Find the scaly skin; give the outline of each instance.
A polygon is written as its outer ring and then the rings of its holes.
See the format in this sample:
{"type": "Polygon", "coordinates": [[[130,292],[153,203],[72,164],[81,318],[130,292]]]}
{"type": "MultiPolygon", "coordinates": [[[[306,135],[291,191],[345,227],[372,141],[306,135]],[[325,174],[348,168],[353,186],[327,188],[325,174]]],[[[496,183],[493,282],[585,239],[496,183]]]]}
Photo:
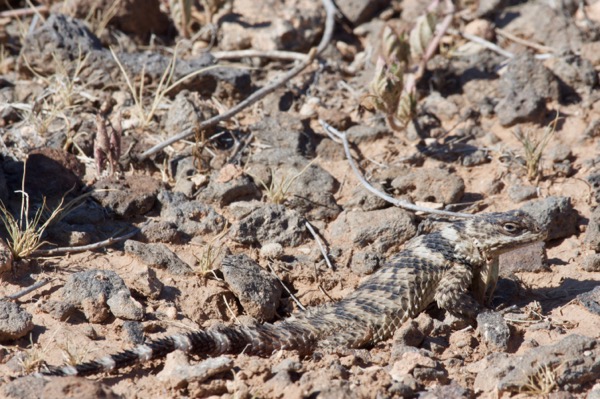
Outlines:
{"type": "Polygon", "coordinates": [[[348,297],[336,303],[315,308],[274,324],[223,327],[217,330],[189,332],[151,341],[135,348],[86,363],[50,369],[38,374],[55,376],[74,375],[88,375],[115,370],[152,359],[163,358],[169,353],[178,349],[186,352],[209,356],[244,353],[261,356],[268,356],[280,349],[295,350],[302,354],[309,354],[318,347],[344,346],[350,348],[358,348],[389,338],[407,320],[416,316],[434,302],[441,308],[456,316],[472,318],[476,315],[486,291],[497,279],[497,258],[502,253],[544,238],[546,234],[530,216],[519,210],[503,213],[491,213],[452,223],[439,230],[410,240],[403,251],[394,256],[380,269],[369,277],[348,297]]]}

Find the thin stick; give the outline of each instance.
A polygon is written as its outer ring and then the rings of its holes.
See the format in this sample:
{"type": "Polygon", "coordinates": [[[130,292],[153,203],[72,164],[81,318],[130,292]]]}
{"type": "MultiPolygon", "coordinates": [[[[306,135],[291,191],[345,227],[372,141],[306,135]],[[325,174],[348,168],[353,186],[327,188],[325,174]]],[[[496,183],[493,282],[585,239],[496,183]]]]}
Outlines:
{"type": "MultiPolygon", "coordinates": [[[[460,36],[470,41],[478,44],[505,57],[510,59],[515,57],[515,54],[511,52],[506,50],[495,44],[478,36],[452,29],[448,29],[448,33],[458,36],[460,36]]],[[[546,53],[544,54],[535,54],[534,58],[542,60],[550,58],[554,56],[553,54],[546,53]]]]}
{"type": "Polygon", "coordinates": [[[436,34],[428,46],[421,62],[415,75],[415,79],[418,80],[422,77],[427,65],[427,63],[438,49],[440,42],[442,38],[446,33],[453,19],[455,11],[454,3],[450,0],[445,1],[447,9],[445,17],[436,32],[436,34]]]}
{"type": "Polygon", "coordinates": [[[51,280],[45,278],[41,280],[28,287],[23,290],[16,293],[15,294],[7,295],[4,299],[10,300],[14,300],[26,295],[48,284],[51,280]]]}
{"type": "Polygon", "coordinates": [[[329,136],[335,141],[343,144],[346,156],[349,163],[356,176],[364,187],[373,194],[398,207],[411,211],[453,217],[470,218],[475,216],[470,214],[438,210],[422,207],[394,198],[378,190],[369,183],[363,176],[353,159],[351,153],[350,146],[345,133],[339,131],[320,119],[319,121],[329,136]]]}
{"type": "Polygon", "coordinates": [[[221,122],[229,119],[233,116],[249,106],[260,100],[297,75],[312,63],[316,55],[316,50],[312,49],[305,60],[287,73],[279,79],[257,91],[238,104],[222,114],[216,116],[201,123],[196,127],[191,127],[176,135],[156,145],[140,155],[140,161],[156,153],[166,147],[178,141],[186,138],[194,133],[196,129],[201,130],[214,126],[221,122]]]}
{"type": "Polygon", "coordinates": [[[100,248],[109,246],[117,242],[123,241],[132,237],[141,230],[137,228],[132,231],[122,236],[114,238],[112,237],[107,239],[103,241],[92,244],[82,246],[68,247],[61,247],[48,250],[38,250],[34,251],[31,255],[35,257],[46,256],[51,256],[64,253],[82,252],[90,250],[95,250],[100,248]]]}
{"type": "Polygon", "coordinates": [[[283,282],[277,275],[272,267],[270,263],[267,264],[273,276],[280,282],[282,286],[294,301],[299,308],[303,311],[306,311],[306,309],[302,304],[294,295],[283,282]]]}
{"type": "MultiPolygon", "coordinates": [[[[413,74],[409,75],[405,88],[405,92],[410,93],[414,93],[416,89],[416,85],[423,75],[426,69],[428,62],[436,51],[442,38],[446,33],[453,19],[455,11],[455,7],[452,0],[447,0],[445,1],[447,9],[445,17],[436,32],[435,36],[429,44],[424,54],[416,72],[413,74]]],[[[430,7],[437,6],[438,1],[435,1],[430,7]]]]}
{"type": "Polygon", "coordinates": [[[331,263],[329,259],[325,248],[320,238],[315,231],[312,226],[307,220],[305,224],[307,228],[314,238],[327,264],[330,269],[333,269],[333,265],[331,263]]]}
{"type": "Polygon", "coordinates": [[[27,16],[40,13],[48,13],[50,9],[46,6],[39,6],[37,7],[28,7],[28,8],[8,10],[0,12],[0,18],[7,18],[20,17],[27,16]]]}
{"type": "Polygon", "coordinates": [[[500,28],[496,28],[495,30],[497,34],[506,38],[512,41],[525,46],[530,47],[543,53],[557,53],[553,48],[536,43],[519,37],[511,33],[500,28]]]}
{"type": "Polygon", "coordinates": [[[202,130],[229,119],[238,113],[271,93],[301,72],[312,63],[316,56],[322,52],[329,44],[331,40],[335,23],[334,15],[336,10],[332,0],[322,0],[324,6],[326,11],[326,20],[323,36],[317,48],[311,49],[302,62],[271,84],[264,87],[253,93],[243,101],[222,114],[218,115],[203,122],[195,127],[189,128],[178,134],[158,144],[141,154],[139,159],[143,160],[170,145],[178,141],[186,138],[192,135],[197,130],[202,130]]]}
{"type": "Polygon", "coordinates": [[[295,61],[304,61],[306,58],[306,54],[295,52],[274,50],[272,51],[263,51],[248,49],[249,50],[227,51],[212,52],[211,55],[219,60],[225,60],[256,57],[257,58],[265,58],[295,61]]]}
{"type": "Polygon", "coordinates": [[[228,310],[231,314],[231,315],[236,322],[241,325],[242,324],[233,311],[230,306],[224,294],[223,297],[222,295],[225,304],[228,310]]]}
{"type": "Polygon", "coordinates": [[[505,57],[508,58],[513,58],[514,56],[513,52],[508,51],[493,43],[478,36],[456,30],[452,29],[449,29],[448,32],[454,35],[460,36],[470,41],[478,44],[505,57]]]}

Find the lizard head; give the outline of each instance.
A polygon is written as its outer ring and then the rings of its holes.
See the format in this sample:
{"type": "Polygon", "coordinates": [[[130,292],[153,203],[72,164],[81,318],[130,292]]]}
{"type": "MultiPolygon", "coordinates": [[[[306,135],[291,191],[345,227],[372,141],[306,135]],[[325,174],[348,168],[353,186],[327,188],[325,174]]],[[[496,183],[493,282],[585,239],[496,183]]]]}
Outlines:
{"type": "Polygon", "coordinates": [[[545,239],[547,233],[535,220],[535,219],[524,211],[518,210],[500,213],[493,213],[483,214],[466,222],[467,229],[466,230],[476,242],[478,247],[489,256],[496,256],[500,254],[536,241],[545,239]]]}

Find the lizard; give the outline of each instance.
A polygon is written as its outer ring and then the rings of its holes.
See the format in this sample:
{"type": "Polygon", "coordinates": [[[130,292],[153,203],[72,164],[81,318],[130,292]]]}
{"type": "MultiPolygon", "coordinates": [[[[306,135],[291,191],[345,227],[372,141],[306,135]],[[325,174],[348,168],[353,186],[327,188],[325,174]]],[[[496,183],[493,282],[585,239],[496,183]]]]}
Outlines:
{"type": "Polygon", "coordinates": [[[486,293],[487,285],[497,280],[497,258],[502,253],[545,238],[546,233],[532,217],[523,211],[483,214],[450,223],[436,231],[415,237],[406,243],[403,250],[393,256],[379,269],[364,280],[352,294],[337,302],[316,307],[274,323],[226,326],[208,330],[197,330],[148,341],[131,349],[79,364],[47,368],[36,375],[41,376],[82,376],[114,371],[153,359],[161,359],[175,350],[206,356],[244,353],[249,355],[268,356],[279,350],[295,350],[301,355],[307,355],[322,347],[344,346],[350,349],[361,348],[390,338],[405,321],[416,316],[434,303],[452,315],[473,320],[481,308],[481,292],[486,293]]]}

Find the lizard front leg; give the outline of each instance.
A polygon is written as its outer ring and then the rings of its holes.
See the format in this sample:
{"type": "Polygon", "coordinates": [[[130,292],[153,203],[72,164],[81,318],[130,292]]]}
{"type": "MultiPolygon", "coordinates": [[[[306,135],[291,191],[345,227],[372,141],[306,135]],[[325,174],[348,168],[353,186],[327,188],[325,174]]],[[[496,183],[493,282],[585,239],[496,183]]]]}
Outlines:
{"type": "Polygon", "coordinates": [[[446,271],[439,283],[434,298],[439,307],[456,316],[465,318],[474,319],[479,311],[480,306],[471,294],[469,290],[471,288],[473,277],[473,271],[470,265],[456,263],[446,271]]]}

